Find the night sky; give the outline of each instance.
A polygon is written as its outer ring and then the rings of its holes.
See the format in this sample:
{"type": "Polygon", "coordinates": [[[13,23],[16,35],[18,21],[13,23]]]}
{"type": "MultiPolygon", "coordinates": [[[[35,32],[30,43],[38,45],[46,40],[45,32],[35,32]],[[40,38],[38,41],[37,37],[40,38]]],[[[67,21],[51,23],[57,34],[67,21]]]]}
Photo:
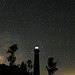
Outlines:
{"type": "Polygon", "coordinates": [[[8,49],[9,46],[13,44],[17,44],[18,48],[18,49],[15,55],[16,55],[17,59],[16,60],[16,64],[20,64],[22,61],[26,61],[29,59],[34,60],[34,48],[36,45],[39,46],[40,52],[40,65],[41,75],[48,75],[45,66],[47,65],[47,61],[48,57],[54,57],[54,60],[58,62],[58,64],[57,66],[59,70],[54,74],[57,75],[75,75],[75,20],[75,1],[73,0],[0,0],[0,63],[3,63],[8,64],[7,57],[10,55],[6,53],[8,49]]]}

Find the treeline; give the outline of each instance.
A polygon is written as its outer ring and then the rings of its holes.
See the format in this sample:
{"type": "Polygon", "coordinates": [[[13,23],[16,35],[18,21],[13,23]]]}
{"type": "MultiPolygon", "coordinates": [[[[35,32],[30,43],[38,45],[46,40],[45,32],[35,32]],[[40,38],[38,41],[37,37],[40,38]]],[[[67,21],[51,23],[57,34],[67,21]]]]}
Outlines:
{"type": "MultiPolygon", "coordinates": [[[[18,65],[15,64],[16,58],[15,53],[17,50],[18,49],[17,44],[12,44],[14,45],[10,46],[7,52],[8,53],[11,55],[7,57],[7,59],[9,63],[9,65],[1,64],[0,65],[0,75],[33,75],[33,69],[32,71],[33,67],[31,59],[30,61],[29,59],[26,63],[22,61],[22,63],[18,65]]],[[[52,75],[58,70],[57,66],[56,68],[57,62],[52,61],[55,59],[53,57],[49,57],[51,58],[48,58],[48,64],[47,62],[48,66],[47,64],[46,68],[48,72],[48,75],[52,75]]]]}
{"type": "Polygon", "coordinates": [[[25,65],[20,66],[20,67],[15,65],[11,66],[8,66],[4,64],[0,64],[0,75],[32,75],[32,73],[28,72],[26,68],[26,67],[23,66],[25,65]]]}
{"type": "Polygon", "coordinates": [[[17,50],[18,49],[17,44],[12,44],[14,45],[10,46],[7,52],[8,53],[11,55],[7,57],[7,59],[9,63],[9,65],[1,64],[0,65],[0,75],[32,75],[32,71],[31,71],[33,66],[32,63],[31,59],[30,61],[29,59],[26,63],[22,61],[22,63],[18,65],[15,64],[16,58],[15,53],[17,50]]]}

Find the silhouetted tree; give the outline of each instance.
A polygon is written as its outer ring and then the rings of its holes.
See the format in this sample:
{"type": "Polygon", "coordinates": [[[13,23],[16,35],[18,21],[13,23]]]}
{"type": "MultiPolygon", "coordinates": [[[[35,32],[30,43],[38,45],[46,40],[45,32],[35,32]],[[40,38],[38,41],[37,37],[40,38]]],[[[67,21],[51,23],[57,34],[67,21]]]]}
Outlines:
{"type": "Polygon", "coordinates": [[[12,44],[14,45],[10,46],[7,52],[8,53],[10,53],[10,56],[8,57],[7,58],[10,66],[13,66],[16,59],[15,53],[17,50],[18,49],[17,44],[12,44]]]}
{"type": "Polygon", "coordinates": [[[56,69],[57,62],[53,62],[54,58],[50,57],[49,59],[48,57],[48,66],[46,66],[46,68],[48,72],[49,75],[53,75],[55,71],[56,72],[58,69],[57,67],[56,69]]]}
{"type": "Polygon", "coordinates": [[[23,60],[20,66],[20,71],[21,69],[22,73],[27,73],[27,72],[31,75],[32,75],[32,71],[31,71],[33,64],[32,66],[32,61],[30,60],[28,60],[25,64],[23,60]]]}
{"type": "Polygon", "coordinates": [[[23,60],[22,62],[20,68],[25,71],[27,71],[27,69],[26,62],[25,64],[23,60]]]}
{"type": "Polygon", "coordinates": [[[28,72],[32,70],[33,64],[32,66],[32,62],[33,61],[29,60],[27,62],[27,68],[28,72]]]}

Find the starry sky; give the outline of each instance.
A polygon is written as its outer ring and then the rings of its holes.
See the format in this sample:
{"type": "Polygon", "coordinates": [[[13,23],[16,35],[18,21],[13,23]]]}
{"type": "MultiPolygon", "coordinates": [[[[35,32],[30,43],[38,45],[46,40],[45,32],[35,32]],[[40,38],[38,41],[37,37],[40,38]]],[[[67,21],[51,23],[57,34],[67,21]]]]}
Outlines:
{"type": "Polygon", "coordinates": [[[58,64],[57,66],[59,70],[54,74],[57,75],[75,75],[75,39],[75,5],[75,1],[73,0],[0,0],[0,63],[3,63],[8,64],[7,57],[10,55],[6,53],[8,49],[9,46],[15,43],[16,44],[18,45],[18,49],[16,53],[15,54],[17,59],[16,60],[16,64],[18,64],[22,62],[23,61],[27,61],[28,59],[32,59],[30,60],[34,61],[34,48],[36,45],[39,46],[40,52],[40,65],[41,75],[48,75],[45,66],[47,65],[47,61],[48,57],[54,57],[54,60],[58,62],[58,64]]]}

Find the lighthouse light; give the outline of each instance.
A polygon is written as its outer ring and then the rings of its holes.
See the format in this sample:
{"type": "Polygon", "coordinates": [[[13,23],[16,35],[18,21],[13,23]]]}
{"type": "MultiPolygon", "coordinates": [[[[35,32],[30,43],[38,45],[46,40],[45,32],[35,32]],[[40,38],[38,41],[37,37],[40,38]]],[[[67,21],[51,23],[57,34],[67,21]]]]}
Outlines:
{"type": "Polygon", "coordinates": [[[36,46],[35,49],[39,49],[40,48],[36,46]]]}

